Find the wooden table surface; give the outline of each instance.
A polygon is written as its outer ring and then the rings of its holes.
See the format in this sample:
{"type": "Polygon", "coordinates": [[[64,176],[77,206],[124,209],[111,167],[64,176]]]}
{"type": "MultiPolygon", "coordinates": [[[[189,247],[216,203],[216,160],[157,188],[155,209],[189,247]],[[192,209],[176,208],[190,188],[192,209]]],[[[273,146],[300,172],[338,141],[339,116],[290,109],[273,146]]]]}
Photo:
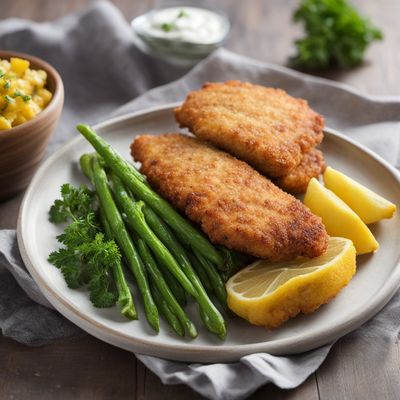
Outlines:
{"type": "MultiPolygon", "coordinates": [[[[89,336],[69,342],[65,342],[37,348],[25,347],[0,335],[0,399],[26,399],[30,400],[65,399],[171,399],[202,398],[186,386],[165,386],[130,353],[111,346],[89,336]]],[[[258,399],[298,399],[302,400],[327,399],[400,400],[400,346],[393,343],[387,357],[377,365],[355,363],[345,339],[334,347],[322,367],[297,389],[287,391],[268,385],[258,390],[251,398],[258,399]]],[[[228,13],[233,23],[233,32],[226,47],[239,53],[262,60],[284,65],[291,51],[294,38],[301,33],[301,29],[291,22],[291,15],[298,2],[293,0],[255,0],[243,2],[223,0],[215,3],[228,13]]],[[[398,26],[400,19],[400,1],[396,0],[353,0],[354,4],[364,13],[370,16],[376,24],[384,30],[385,41],[373,45],[367,54],[367,59],[364,65],[352,71],[331,71],[323,76],[350,84],[360,90],[371,94],[400,95],[400,75],[398,71],[400,64],[400,30],[398,26]]],[[[77,10],[81,10],[93,1],[87,0],[0,0],[0,18],[16,17],[47,21],[77,10]]],[[[163,2],[147,0],[113,0],[128,20],[163,2]]],[[[0,228],[15,228],[20,196],[12,202],[0,204],[0,228]]]]}

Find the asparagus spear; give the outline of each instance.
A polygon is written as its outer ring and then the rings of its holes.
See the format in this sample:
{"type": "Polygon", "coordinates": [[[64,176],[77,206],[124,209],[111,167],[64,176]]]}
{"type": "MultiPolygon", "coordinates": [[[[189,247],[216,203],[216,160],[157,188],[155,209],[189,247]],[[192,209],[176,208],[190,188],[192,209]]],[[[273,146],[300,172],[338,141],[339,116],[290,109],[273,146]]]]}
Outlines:
{"type": "Polygon", "coordinates": [[[154,300],[160,312],[164,317],[173,329],[179,336],[183,337],[185,333],[184,329],[175,314],[171,310],[168,305],[166,301],[162,296],[152,281],[150,285],[154,300]]]}
{"type": "Polygon", "coordinates": [[[160,293],[162,298],[166,301],[171,310],[176,316],[180,322],[186,329],[190,337],[195,338],[197,335],[197,331],[194,325],[187,316],[171,292],[161,274],[151,254],[149,249],[143,239],[138,239],[138,250],[142,260],[146,266],[148,272],[154,285],[160,293]]]}
{"type": "Polygon", "coordinates": [[[193,269],[185,249],[181,245],[174,236],[166,224],[149,207],[145,206],[143,210],[146,220],[150,226],[163,243],[168,247],[195,288],[197,292],[197,296],[195,297],[200,307],[200,311],[203,321],[209,330],[222,338],[226,336],[226,328],[224,319],[220,313],[209,298],[199,278],[193,269]]]}
{"type": "MultiPolygon", "coordinates": [[[[178,335],[183,337],[185,333],[184,329],[176,316],[171,309],[168,305],[168,303],[157,288],[157,286],[153,281],[154,273],[153,276],[150,276],[150,286],[153,297],[158,309],[167,321],[178,335]]],[[[170,275],[167,269],[163,273],[167,272],[169,274],[161,275],[163,276],[168,287],[171,291],[172,295],[175,296],[176,300],[181,304],[179,300],[175,295],[174,291],[169,284],[170,281],[175,285],[174,289],[180,289],[177,292],[179,296],[185,293],[182,288],[172,275],[170,275]],[[165,280],[165,276],[171,277],[171,281],[165,280]]],[[[147,253],[148,249],[145,243],[142,239],[136,237],[136,233],[134,241],[137,242],[138,246],[139,253],[141,256],[144,267],[147,263],[146,260],[147,255],[142,253],[147,253]]],[[[122,214],[124,220],[127,225],[128,223],[127,218],[125,214],[122,214]]],[[[158,278],[158,274],[162,273],[160,272],[155,264],[155,268],[157,268],[157,280],[158,278]]],[[[183,298],[183,303],[186,303],[186,298],[181,296],[181,301],[183,298]]]]}
{"type": "MultiPolygon", "coordinates": [[[[167,268],[163,268],[160,272],[172,293],[178,302],[182,306],[186,306],[186,298],[185,291],[173,275],[169,271],[167,268]]],[[[123,221],[124,219],[125,224],[129,226],[129,222],[127,217],[125,213],[122,213],[123,221]]],[[[138,240],[137,236],[132,227],[134,237],[134,241],[138,240]]],[[[139,240],[143,240],[140,237],[139,240]]]]}
{"type": "MultiPolygon", "coordinates": [[[[119,263],[113,266],[113,273],[118,292],[118,302],[122,314],[131,319],[137,319],[137,313],[131,291],[127,283],[123,272],[122,265],[119,263]]],[[[83,172],[92,183],[93,181],[93,173],[91,165],[91,161],[92,157],[88,155],[83,155],[80,160],[81,168],[83,172]]],[[[115,240],[114,236],[105,216],[104,211],[100,209],[99,214],[100,221],[107,238],[115,240]]]]}
{"type": "Polygon", "coordinates": [[[224,282],[225,282],[235,273],[242,267],[249,264],[253,258],[246,254],[234,251],[227,249],[225,246],[219,245],[217,247],[223,256],[225,261],[223,267],[218,269],[221,271],[221,276],[224,282]]]}
{"type": "Polygon", "coordinates": [[[93,185],[94,180],[93,179],[92,160],[92,159],[95,155],[95,153],[91,153],[93,154],[84,154],[81,156],[79,161],[80,167],[85,176],[89,179],[89,180],[93,185]]]}
{"type": "Polygon", "coordinates": [[[203,269],[207,275],[209,279],[211,285],[216,296],[225,309],[227,309],[227,295],[225,285],[223,281],[218,273],[212,264],[200,254],[195,251],[194,250],[195,256],[200,263],[203,269]]]}
{"type": "Polygon", "coordinates": [[[156,211],[158,215],[170,225],[172,229],[180,233],[185,242],[215,264],[218,265],[223,265],[223,258],[214,246],[196,229],[172,207],[169,203],[150,188],[145,182],[145,178],[104,140],[100,137],[88,125],[78,124],[77,129],[92,145],[103,158],[107,165],[112,169],[114,173],[120,177],[127,187],[135,195],[156,211]]]}
{"type": "Polygon", "coordinates": [[[117,202],[122,210],[126,214],[128,223],[147,244],[168,269],[175,277],[186,291],[193,296],[196,296],[196,291],[192,284],[180,267],[173,256],[162,242],[157,237],[146,223],[142,210],[144,204],[142,201],[134,202],[130,197],[118,176],[112,173],[110,176],[115,197],[117,202]]]}
{"type": "MultiPolygon", "coordinates": [[[[143,298],[146,317],[150,325],[155,331],[159,332],[159,322],[158,311],[151,294],[144,269],[140,261],[139,257],[126,229],[121,216],[113,200],[108,184],[106,175],[104,170],[96,157],[92,157],[91,164],[93,175],[93,181],[100,203],[107,221],[113,233],[118,244],[123,252],[128,264],[136,279],[137,284],[143,298]]],[[[84,158],[81,162],[81,166],[84,166],[86,162],[84,158]]]]}
{"type": "Polygon", "coordinates": [[[211,293],[213,292],[213,288],[212,286],[209,278],[202,266],[195,256],[196,255],[188,253],[187,255],[194,270],[197,274],[203,286],[207,292],[207,293],[211,293]]]}
{"type": "Polygon", "coordinates": [[[167,269],[163,268],[161,272],[167,284],[174,296],[182,307],[186,305],[186,297],[184,289],[182,287],[173,275],[167,269]]]}
{"type": "MultiPolygon", "coordinates": [[[[113,271],[114,279],[116,283],[118,294],[118,303],[120,307],[121,313],[125,316],[130,319],[137,319],[137,313],[131,291],[126,281],[123,271],[121,263],[114,263],[113,267],[113,271]]],[[[107,238],[114,239],[111,229],[106,219],[102,210],[100,210],[99,217],[100,215],[100,220],[107,238]]]]}

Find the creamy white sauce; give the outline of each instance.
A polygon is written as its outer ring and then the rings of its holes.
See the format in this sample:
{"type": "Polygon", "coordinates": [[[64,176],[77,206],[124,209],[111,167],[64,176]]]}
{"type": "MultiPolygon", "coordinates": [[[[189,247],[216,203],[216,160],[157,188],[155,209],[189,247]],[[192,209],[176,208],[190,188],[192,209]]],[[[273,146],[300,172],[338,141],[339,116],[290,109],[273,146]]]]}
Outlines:
{"type": "Polygon", "coordinates": [[[217,13],[206,9],[194,7],[169,7],[171,8],[160,9],[148,14],[147,18],[142,21],[140,29],[144,34],[156,38],[207,45],[217,43],[224,39],[229,29],[229,24],[225,18],[217,13]]]}

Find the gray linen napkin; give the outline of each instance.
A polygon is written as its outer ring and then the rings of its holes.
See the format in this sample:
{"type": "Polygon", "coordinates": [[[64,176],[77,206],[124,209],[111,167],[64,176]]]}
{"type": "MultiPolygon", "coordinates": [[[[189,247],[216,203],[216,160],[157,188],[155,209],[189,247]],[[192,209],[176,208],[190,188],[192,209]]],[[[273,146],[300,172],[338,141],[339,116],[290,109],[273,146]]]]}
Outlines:
{"type": "MultiPolygon", "coordinates": [[[[133,45],[129,26],[115,8],[108,3],[97,3],[81,15],[72,15],[51,23],[40,24],[19,20],[9,20],[0,23],[0,48],[24,51],[45,58],[62,73],[66,90],[66,102],[59,128],[49,148],[49,153],[74,134],[74,125],[79,121],[96,122],[108,117],[111,110],[152,87],[175,78],[184,71],[152,59],[140,53],[133,45]]],[[[400,132],[399,125],[400,99],[379,98],[362,95],[342,85],[302,74],[283,68],[255,61],[224,50],[219,50],[179,80],[152,90],[119,108],[114,114],[119,114],[182,99],[189,90],[197,88],[206,81],[239,79],[286,89],[290,94],[308,99],[312,106],[326,116],[328,126],[338,129],[373,149],[392,164],[399,166],[400,132]]],[[[287,389],[297,387],[322,364],[332,345],[328,345],[312,351],[290,357],[278,357],[267,354],[255,354],[244,357],[238,363],[222,364],[190,364],[169,361],[143,355],[136,356],[166,384],[185,383],[207,398],[238,399],[247,397],[259,387],[270,382],[287,389]]],[[[18,251],[15,230],[2,230],[0,234],[0,327],[4,335],[28,345],[40,345],[83,334],[81,330],[73,325],[56,312],[39,291],[23,264],[18,251]]],[[[400,323],[400,296],[398,292],[388,305],[373,319],[343,339],[354,356],[367,363],[373,360],[377,369],[389,346],[398,338],[400,323]],[[368,342],[368,352],[363,350],[368,342]]]]}

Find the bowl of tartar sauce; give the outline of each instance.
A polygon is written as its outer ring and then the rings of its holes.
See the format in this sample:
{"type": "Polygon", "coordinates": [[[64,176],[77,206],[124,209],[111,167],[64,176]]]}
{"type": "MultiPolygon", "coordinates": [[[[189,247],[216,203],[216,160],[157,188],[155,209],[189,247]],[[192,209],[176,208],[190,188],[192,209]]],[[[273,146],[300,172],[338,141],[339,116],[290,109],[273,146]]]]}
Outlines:
{"type": "Polygon", "coordinates": [[[205,57],[224,43],[228,36],[230,31],[230,22],[226,15],[220,12],[204,8],[188,6],[180,6],[178,7],[170,7],[155,9],[134,19],[131,23],[132,28],[136,37],[140,41],[139,46],[144,50],[152,54],[179,61],[183,63],[194,63],[205,57]]]}

